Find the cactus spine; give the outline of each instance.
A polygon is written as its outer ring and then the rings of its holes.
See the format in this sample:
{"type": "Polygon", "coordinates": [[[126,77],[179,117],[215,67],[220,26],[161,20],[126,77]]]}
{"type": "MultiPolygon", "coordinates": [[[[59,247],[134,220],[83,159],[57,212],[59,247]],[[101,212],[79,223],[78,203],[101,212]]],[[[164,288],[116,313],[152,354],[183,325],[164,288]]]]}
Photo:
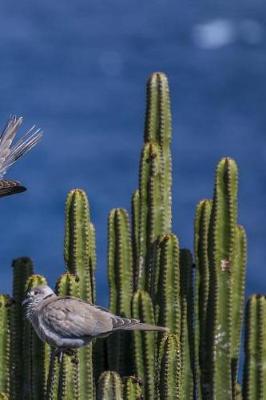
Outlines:
{"type": "Polygon", "coordinates": [[[266,300],[265,296],[257,295],[253,295],[249,300],[247,305],[246,316],[245,350],[245,362],[243,388],[243,400],[262,400],[266,398],[266,300]]]}

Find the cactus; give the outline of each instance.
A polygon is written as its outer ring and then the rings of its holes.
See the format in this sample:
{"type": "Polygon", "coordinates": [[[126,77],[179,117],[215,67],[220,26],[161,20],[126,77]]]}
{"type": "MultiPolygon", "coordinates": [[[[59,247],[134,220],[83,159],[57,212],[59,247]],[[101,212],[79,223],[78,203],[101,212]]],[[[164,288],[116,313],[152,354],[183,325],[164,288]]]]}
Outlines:
{"type": "Polygon", "coordinates": [[[13,311],[11,317],[11,325],[12,327],[11,332],[12,354],[11,352],[12,361],[11,378],[12,382],[11,391],[11,398],[17,400],[21,399],[23,394],[21,389],[23,384],[23,359],[21,355],[23,351],[23,336],[21,333],[24,329],[24,321],[25,321],[21,305],[21,301],[23,300],[25,291],[26,283],[30,275],[33,275],[33,265],[31,260],[25,256],[14,260],[12,264],[13,272],[13,298],[15,302],[13,311]]]}
{"type": "MultiPolygon", "coordinates": [[[[67,195],[66,208],[66,215],[64,256],[68,271],[72,274],[76,275],[79,279],[79,287],[80,297],[84,300],[93,303],[95,300],[95,280],[94,275],[96,264],[95,235],[94,227],[90,221],[90,212],[88,199],[84,191],[77,189],[72,191],[67,195]]],[[[84,348],[79,350],[79,364],[80,372],[79,376],[80,384],[80,399],[93,399],[93,379],[92,356],[92,343],[84,348]]]]}
{"type": "MultiPolygon", "coordinates": [[[[25,321],[23,325],[24,329],[23,336],[23,361],[24,365],[23,378],[23,398],[30,400],[45,400],[46,392],[46,384],[48,375],[49,361],[49,349],[47,344],[45,344],[38,338],[29,322],[25,321]]],[[[46,284],[46,279],[40,275],[31,275],[26,282],[25,289],[29,290],[41,284],[46,284]]]]}
{"type": "Polygon", "coordinates": [[[0,391],[5,392],[8,396],[10,393],[10,383],[11,361],[10,347],[11,341],[11,314],[14,308],[14,303],[12,299],[7,295],[0,295],[0,391]]]}
{"type": "Polygon", "coordinates": [[[186,249],[181,249],[180,254],[180,286],[181,322],[181,335],[180,339],[181,345],[182,373],[182,385],[186,400],[192,400],[194,395],[193,378],[193,367],[194,363],[193,356],[193,342],[194,338],[193,333],[193,322],[192,318],[194,305],[193,304],[193,270],[192,272],[193,262],[192,255],[190,251],[186,249]]]}
{"type": "Polygon", "coordinates": [[[97,400],[123,400],[123,391],[122,382],[120,377],[119,374],[113,371],[106,371],[100,376],[98,384],[97,395],[97,400]]]}
{"type": "MultiPolygon", "coordinates": [[[[144,395],[145,399],[150,400],[154,399],[155,391],[155,370],[156,334],[152,332],[136,332],[132,335],[134,336],[134,352],[135,372],[137,377],[140,378],[144,385],[144,395]]],[[[148,293],[139,289],[133,296],[132,305],[132,317],[138,319],[146,323],[154,324],[154,312],[151,299],[148,293]]]]}
{"type": "MultiPolygon", "coordinates": [[[[110,293],[110,301],[109,308],[114,313],[126,317],[131,317],[131,301],[133,289],[132,251],[128,213],[122,209],[115,209],[110,212],[108,227],[108,273],[110,293]]],[[[108,338],[108,345],[110,349],[108,352],[108,358],[109,368],[123,375],[126,375],[132,372],[131,361],[127,355],[131,344],[131,335],[127,332],[120,332],[108,338]]]]}
{"type": "Polygon", "coordinates": [[[195,265],[194,311],[194,355],[195,363],[194,376],[197,395],[200,400],[208,395],[205,391],[205,389],[208,384],[207,367],[208,344],[207,341],[208,331],[207,323],[209,291],[209,277],[210,273],[209,269],[208,246],[208,235],[211,211],[212,204],[212,200],[203,200],[197,205],[194,228],[194,243],[195,265]]]}
{"type": "Polygon", "coordinates": [[[9,400],[9,398],[7,394],[2,392],[0,394],[0,400],[9,400]]]}
{"type": "Polygon", "coordinates": [[[134,376],[130,376],[123,379],[123,399],[126,400],[141,400],[143,399],[142,394],[141,384],[139,380],[135,377],[134,376]]]}
{"type": "Polygon", "coordinates": [[[232,271],[234,258],[235,238],[237,219],[237,168],[236,163],[232,160],[227,158],[221,160],[217,168],[212,211],[211,211],[209,235],[209,245],[208,245],[210,269],[209,296],[209,315],[208,322],[210,335],[209,338],[211,345],[209,365],[209,379],[211,397],[220,400],[230,400],[232,395],[231,357],[232,337],[232,271]]]}
{"type": "Polygon", "coordinates": [[[133,236],[135,242],[133,245],[135,252],[137,251],[135,262],[136,269],[137,287],[149,291],[151,290],[151,276],[153,272],[155,260],[155,243],[158,237],[163,234],[170,233],[172,217],[171,212],[171,184],[172,186],[170,145],[171,139],[171,118],[169,94],[169,90],[166,75],[159,73],[152,74],[147,84],[147,104],[145,124],[144,145],[141,156],[139,178],[139,190],[133,196],[133,212],[134,218],[133,227],[134,231],[133,236]]]}
{"type": "MultiPolygon", "coordinates": [[[[113,209],[109,216],[108,273],[111,311],[122,316],[137,318],[144,322],[167,326],[171,331],[167,334],[150,332],[116,333],[107,339],[98,340],[93,345],[93,361],[91,344],[74,352],[74,356],[64,355],[62,363],[58,363],[55,351],[40,341],[23,315],[20,303],[26,289],[46,282],[44,277],[34,275],[31,260],[23,258],[14,261],[13,305],[7,295],[0,295],[0,398],[14,400],[96,400],[120,399],[131,400],[175,400],[259,400],[266,398],[266,309],[265,296],[255,295],[249,300],[246,313],[245,361],[243,387],[237,382],[243,312],[247,245],[244,227],[238,225],[237,208],[237,165],[231,158],[224,158],[218,163],[213,200],[202,200],[196,208],[194,246],[195,269],[190,251],[185,249],[179,249],[179,240],[171,231],[172,220],[171,209],[171,123],[169,91],[166,75],[156,72],[150,78],[147,85],[147,105],[143,148],[139,167],[139,187],[132,196],[132,221],[124,209],[113,209]]],[[[91,303],[95,302],[95,286],[94,277],[96,262],[95,231],[90,219],[89,203],[84,190],[74,189],[67,196],[64,256],[67,271],[58,280],[56,290],[59,295],[77,296],[91,303]]]]}
{"type": "Polygon", "coordinates": [[[66,203],[66,212],[65,237],[64,256],[68,272],[78,276],[80,280],[80,297],[85,300],[93,303],[95,299],[95,293],[94,274],[96,262],[95,241],[95,231],[93,226],[90,221],[90,212],[88,200],[85,192],[79,189],[71,191],[68,195],[66,203]]]}
{"type": "Polygon", "coordinates": [[[168,234],[158,240],[157,249],[157,260],[154,277],[153,286],[155,292],[154,297],[156,321],[156,324],[170,328],[173,333],[181,334],[181,315],[180,292],[180,276],[179,253],[179,243],[177,237],[172,234],[168,234]]]}
{"type": "Polygon", "coordinates": [[[168,335],[164,335],[161,340],[159,352],[158,363],[158,379],[157,377],[158,386],[157,391],[158,389],[158,400],[167,400],[178,399],[182,400],[187,398],[184,394],[182,384],[182,370],[181,351],[180,340],[178,334],[170,334],[168,335]]]}
{"type": "Polygon", "coordinates": [[[265,296],[258,295],[254,295],[249,298],[247,306],[246,315],[245,349],[245,362],[243,386],[243,400],[264,400],[266,397],[266,300],[265,296]]]}

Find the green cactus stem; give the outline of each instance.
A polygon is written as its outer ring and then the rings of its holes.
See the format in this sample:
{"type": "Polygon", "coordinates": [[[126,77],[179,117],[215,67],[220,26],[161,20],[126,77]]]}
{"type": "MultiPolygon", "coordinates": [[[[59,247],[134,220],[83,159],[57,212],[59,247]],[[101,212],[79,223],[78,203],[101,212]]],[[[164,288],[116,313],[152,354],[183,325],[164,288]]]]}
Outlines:
{"type": "MultiPolygon", "coordinates": [[[[133,335],[134,349],[134,356],[135,372],[137,377],[140,378],[144,386],[144,398],[147,400],[153,400],[155,395],[155,374],[156,340],[156,334],[153,332],[141,332],[135,331],[133,335]]],[[[132,317],[138,319],[143,322],[153,324],[155,323],[153,305],[150,297],[148,293],[139,289],[133,296],[132,307],[132,317]]]]}
{"type": "Polygon", "coordinates": [[[245,330],[245,359],[244,368],[243,391],[243,400],[264,400],[266,397],[266,296],[254,295],[249,298],[246,311],[245,330]]]}
{"type": "Polygon", "coordinates": [[[179,243],[177,237],[172,234],[167,234],[160,238],[157,245],[157,261],[155,271],[155,277],[152,286],[156,292],[153,297],[155,306],[156,323],[159,325],[168,327],[171,331],[173,333],[181,334],[180,286],[180,276],[179,253],[179,243]]]}
{"type": "Polygon", "coordinates": [[[7,295],[0,294],[0,299],[0,391],[10,395],[11,383],[10,384],[11,361],[11,347],[10,349],[11,341],[11,315],[14,311],[14,301],[7,295]]]}
{"type": "Polygon", "coordinates": [[[158,385],[158,400],[167,400],[178,399],[182,400],[187,398],[185,391],[183,394],[182,381],[182,370],[181,351],[180,340],[178,334],[169,334],[163,336],[160,343],[159,351],[157,377],[158,385]]]}
{"type": "Polygon", "coordinates": [[[193,260],[191,252],[187,249],[180,249],[180,293],[181,315],[181,347],[182,369],[182,385],[185,395],[185,400],[192,400],[194,395],[193,378],[193,368],[195,361],[193,358],[194,351],[193,312],[194,307],[193,290],[193,260]]]}
{"type": "Polygon", "coordinates": [[[95,241],[95,233],[94,228],[90,221],[90,216],[89,203],[85,192],[79,189],[76,189],[69,192],[66,202],[66,208],[65,237],[64,256],[68,271],[72,274],[77,275],[80,279],[80,297],[85,300],[91,302],[95,302],[95,293],[94,274],[96,262],[95,241]]]}
{"type": "Polygon", "coordinates": [[[113,371],[104,371],[106,372],[102,373],[99,379],[97,391],[97,400],[123,400],[123,391],[122,382],[119,374],[113,371]]]}
{"type": "Polygon", "coordinates": [[[170,99],[168,81],[165,74],[158,72],[152,74],[148,80],[147,85],[147,102],[145,124],[145,130],[144,137],[145,143],[156,143],[160,146],[161,156],[161,164],[163,180],[162,181],[163,207],[164,211],[163,228],[165,232],[170,232],[171,228],[172,216],[171,208],[172,198],[171,188],[172,184],[172,167],[170,146],[172,133],[170,99]]]}
{"type": "MultiPolygon", "coordinates": [[[[131,302],[133,290],[132,249],[130,233],[129,219],[126,210],[120,209],[114,209],[109,213],[108,230],[108,271],[110,298],[110,302],[109,307],[112,312],[123,317],[131,317],[131,302]]],[[[108,356],[109,367],[123,375],[128,374],[132,372],[131,363],[128,356],[128,350],[131,346],[131,334],[127,332],[120,332],[107,339],[109,349],[108,356]]]]}
{"type": "Polygon", "coordinates": [[[21,334],[24,330],[25,317],[22,308],[21,303],[24,297],[26,284],[29,276],[33,274],[33,265],[31,259],[23,257],[14,260],[12,264],[13,272],[13,292],[12,296],[15,302],[11,317],[11,345],[12,349],[11,356],[12,361],[11,378],[12,383],[11,388],[11,396],[12,400],[18,400],[22,399],[23,393],[22,389],[23,385],[23,371],[24,369],[22,353],[23,355],[23,335],[21,334]]]}
{"type": "MultiPolygon", "coordinates": [[[[23,342],[24,381],[23,389],[24,387],[23,396],[28,400],[45,400],[46,392],[46,384],[48,375],[49,361],[49,346],[41,341],[35,333],[29,321],[25,321],[24,325],[23,342]]],[[[25,286],[26,290],[30,290],[38,285],[47,284],[46,279],[40,275],[31,275],[28,279],[25,286]]]]}
{"type": "MultiPolygon", "coordinates": [[[[95,299],[95,280],[94,275],[96,264],[95,235],[95,231],[90,219],[89,203],[85,192],[79,189],[74,189],[68,194],[66,204],[65,242],[65,261],[69,272],[79,277],[80,297],[89,302],[94,303],[95,299]]],[[[93,389],[92,350],[92,345],[89,345],[79,351],[80,383],[80,393],[81,399],[90,398],[85,396],[93,396],[93,389]]]]}
{"type": "Polygon", "coordinates": [[[137,288],[144,289],[150,292],[151,286],[151,275],[154,267],[155,257],[155,243],[158,237],[169,232],[170,234],[172,218],[171,207],[172,200],[171,195],[172,175],[170,146],[171,138],[171,116],[168,84],[166,76],[161,73],[155,73],[149,79],[147,85],[147,103],[145,124],[144,145],[141,156],[139,178],[139,191],[133,195],[133,223],[134,253],[138,252],[135,262],[137,273],[137,288]],[[139,221],[135,220],[138,214],[139,221]]]}
{"type": "Polygon", "coordinates": [[[197,206],[194,225],[194,243],[195,265],[195,274],[194,307],[194,337],[195,341],[194,346],[194,356],[195,362],[194,375],[196,390],[199,400],[207,397],[207,393],[204,393],[204,388],[208,385],[207,366],[208,343],[207,340],[207,318],[209,294],[209,273],[208,240],[208,234],[212,203],[212,200],[202,200],[197,206]]]}
{"type": "Polygon", "coordinates": [[[130,376],[123,379],[123,399],[126,400],[141,400],[143,399],[142,394],[142,390],[141,388],[142,384],[140,381],[140,380],[133,376],[130,376]]]}
{"type": "Polygon", "coordinates": [[[224,158],[219,162],[216,173],[216,179],[213,203],[210,222],[209,239],[210,284],[209,320],[208,318],[211,345],[209,366],[210,366],[211,399],[219,400],[231,400],[232,392],[231,358],[232,338],[232,270],[234,261],[234,257],[237,217],[237,183],[238,179],[237,166],[234,160],[228,158],[224,158]]]}
{"type": "Polygon", "coordinates": [[[140,176],[140,206],[139,239],[139,254],[137,266],[138,272],[137,277],[139,289],[149,289],[151,282],[151,273],[155,259],[155,245],[157,237],[164,233],[163,224],[163,210],[162,203],[161,180],[161,171],[160,148],[156,143],[147,143],[144,147],[141,157],[140,176]]]}
{"type": "Polygon", "coordinates": [[[236,397],[239,357],[240,351],[241,329],[242,329],[245,292],[246,271],[247,255],[247,240],[245,231],[243,226],[237,225],[235,233],[235,244],[233,265],[232,272],[232,327],[233,325],[232,334],[231,366],[232,370],[232,379],[233,391],[236,397]]]}
{"type": "Polygon", "coordinates": [[[9,398],[7,394],[2,392],[0,394],[0,400],[9,400],[9,398]]]}
{"type": "Polygon", "coordinates": [[[136,190],[133,194],[131,199],[132,221],[132,241],[133,263],[133,267],[134,265],[133,271],[135,275],[134,275],[133,279],[134,290],[138,289],[137,288],[137,283],[138,279],[137,272],[138,268],[139,252],[139,244],[140,246],[139,240],[140,226],[139,228],[140,218],[140,199],[139,190],[136,190]]]}

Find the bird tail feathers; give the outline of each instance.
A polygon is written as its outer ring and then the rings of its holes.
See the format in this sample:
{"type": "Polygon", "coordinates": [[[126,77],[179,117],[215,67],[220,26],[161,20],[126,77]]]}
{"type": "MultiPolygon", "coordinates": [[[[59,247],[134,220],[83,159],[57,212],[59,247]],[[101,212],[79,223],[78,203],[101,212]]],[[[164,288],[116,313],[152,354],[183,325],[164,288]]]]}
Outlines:
{"type": "Polygon", "coordinates": [[[165,327],[157,326],[149,324],[143,323],[133,323],[129,325],[124,327],[123,330],[132,330],[149,331],[154,331],[169,332],[169,329],[165,327]]]}

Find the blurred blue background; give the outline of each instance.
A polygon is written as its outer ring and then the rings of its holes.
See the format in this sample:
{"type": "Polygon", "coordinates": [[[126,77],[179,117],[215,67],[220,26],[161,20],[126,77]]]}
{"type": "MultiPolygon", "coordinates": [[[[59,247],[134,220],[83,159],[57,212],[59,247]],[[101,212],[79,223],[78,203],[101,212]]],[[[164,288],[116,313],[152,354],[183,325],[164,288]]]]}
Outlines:
{"type": "Polygon", "coordinates": [[[174,180],[173,193],[174,231],[178,234],[182,246],[192,248],[194,209],[199,200],[212,195],[215,166],[221,157],[227,155],[236,158],[240,171],[240,222],[247,228],[249,243],[248,292],[265,292],[266,226],[265,220],[266,186],[266,8],[264,1],[255,0],[231,2],[217,1],[196,2],[167,0],[126,2],[121,0],[68,2],[47,0],[43,2],[9,0],[0,3],[0,121],[3,126],[11,113],[24,116],[23,131],[35,123],[45,131],[43,142],[9,171],[6,177],[21,180],[28,188],[27,193],[0,200],[1,231],[0,236],[0,291],[9,291],[11,287],[11,260],[16,257],[27,255],[33,258],[38,272],[46,275],[52,285],[63,270],[64,203],[67,192],[74,187],[84,188],[88,194],[97,234],[97,286],[99,304],[107,304],[106,263],[107,231],[107,214],[112,207],[129,207],[131,193],[137,187],[138,163],[142,142],[145,102],[145,82],[151,71],[165,71],[169,77],[172,99],[173,125],[173,168],[174,180]]]}

